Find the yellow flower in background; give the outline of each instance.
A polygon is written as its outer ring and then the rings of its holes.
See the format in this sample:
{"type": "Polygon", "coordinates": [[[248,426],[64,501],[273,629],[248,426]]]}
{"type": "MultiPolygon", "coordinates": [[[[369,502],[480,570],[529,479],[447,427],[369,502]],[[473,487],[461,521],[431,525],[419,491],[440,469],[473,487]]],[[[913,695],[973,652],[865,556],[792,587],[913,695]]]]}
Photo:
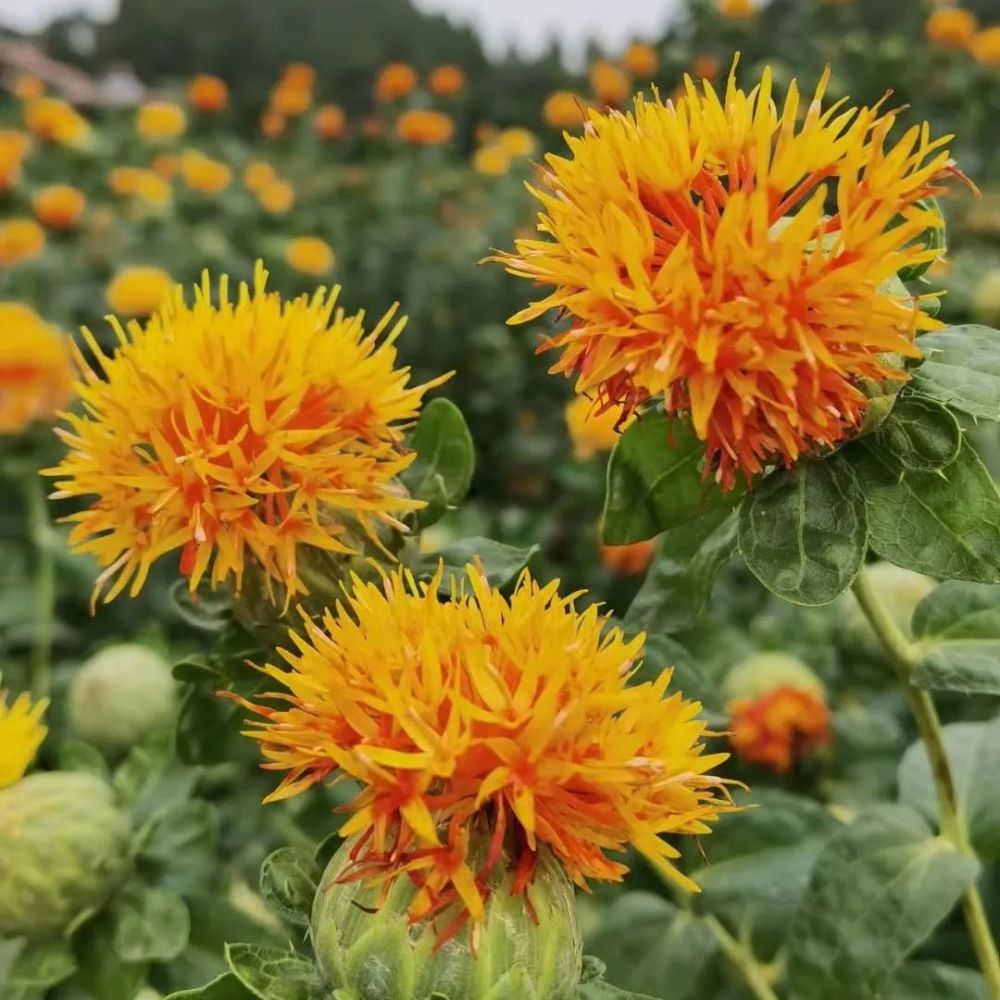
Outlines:
{"type": "Polygon", "coordinates": [[[466,78],[464,70],[456,65],[445,64],[436,67],[429,73],[427,84],[431,93],[437,96],[447,97],[455,95],[463,91],[466,85],[466,78]]]}
{"type": "Polygon", "coordinates": [[[647,43],[635,42],[626,49],[623,58],[623,67],[635,78],[646,80],[654,76],[659,68],[659,57],[655,48],[647,43]]]}
{"type": "Polygon", "coordinates": [[[570,91],[560,90],[549,95],[543,104],[542,113],[543,120],[551,127],[561,129],[577,129],[586,121],[588,104],[585,99],[570,91]]]}
{"type": "Polygon", "coordinates": [[[472,158],[473,167],[476,172],[485,176],[503,176],[509,172],[511,165],[511,156],[501,145],[488,145],[480,148],[475,151],[472,158]]]}
{"type": "Polygon", "coordinates": [[[285,116],[275,111],[267,111],[261,116],[259,125],[261,133],[266,137],[272,139],[281,137],[285,132],[287,128],[287,122],[285,116]]]}
{"type": "Polygon", "coordinates": [[[139,186],[142,177],[145,172],[143,168],[131,166],[119,166],[111,169],[108,174],[107,181],[109,187],[116,195],[127,196],[135,194],[139,186]]]}
{"type": "Polygon", "coordinates": [[[627,75],[617,66],[607,60],[599,60],[591,66],[589,75],[590,85],[593,93],[600,102],[607,105],[616,106],[624,104],[628,99],[632,91],[631,84],[627,75]]]}
{"type": "Polygon", "coordinates": [[[40,256],[45,249],[46,239],[44,231],[35,220],[28,218],[12,218],[0,223],[0,266],[13,265],[34,259],[40,256]]]}
{"type": "Polygon", "coordinates": [[[141,105],[136,115],[136,126],[139,133],[145,139],[155,141],[173,139],[183,135],[187,128],[187,115],[181,106],[173,102],[161,100],[152,100],[141,105]]]}
{"type": "Polygon", "coordinates": [[[698,718],[701,706],[667,691],[672,672],[665,668],[654,682],[629,683],[643,652],[644,635],[628,641],[594,605],[577,611],[575,597],[561,598],[557,581],[542,586],[524,572],[509,599],[489,587],[480,569],[468,566],[465,580],[446,602],[438,599],[441,570],[431,582],[419,583],[402,568],[375,585],[354,579],[353,589],[333,611],[288,636],[294,648],[280,651],[287,665],[263,668],[284,690],[245,705],[262,718],[251,721],[248,734],[260,742],[267,768],[287,772],[270,801],[288,798],[317,783],[344,775],[363,786],[345,809],[350,815],[339,833],[360,838],[350,877],[384,880],[386,891],[397,878],[413,877],[421,887],[408,914],[413,922],[429,917],[452,898],[474,922],[484,917],[483,872],[497,857],[474,861],[466,854],[471,830],[515,845],[515,895],[531,883],[539,852],[547,847],[581,888],[590,879],[620,881],[629,867],[612,857],[630,845],[664,876],[688,890],[698,887],[672,864],[681,852],[662,837],[706,835],[719,815],[732,809],[723,780],[710,773],[727,755],[703,753],[706,724],[698,718]]]}
{"type": "Polygon", "coordinates": [[[23,693],[8,704],[9,694],[0,689],[0,788],[8,787],[21,779],[34,758],[46,735],[47,729],[42,720],[48,704],[46,699],[33,703],[28,693],[23,693]]]}
{"type": "Polygon", "coordinates": [[[969,49],[976,61],[982,65],[994,67],[1000,66],[1000,24],[980,31],[975,35],[969,44],[969,49]]]}
{"type": "Polygon", "coordinates": [[[396,129],[398,136],[409,144],[427,146],[444,144],[453,136],[454,124],[450,116],[440,111],[420,109],[412,109],[403,112],[396,121],[396,129]]]}
{"type": "MultiPolygon", "coordinates": [[[[0,301],[0,328],[3,332],[0,342],[0,434],[8,435],[20,433],[35,421],[50,422],[71,397],[73,380],[67,338],[50,326],[27,304],[0,301]]],[[[0,761],[4,751],[3,724],[0,720],[0,761]]],[[[0,762],[0,786],[2,782],[3,766],[0,762]]]]}
{"type": "Polygon", "coordinates": [[[109,307],[117,315],[144,317],[150,315],[162,306],[174,287],[174,282],[166,272],[156,267],[139,265],[124,268],[114,275],[106,290],[106,299],[109,307]]]}
{"type": "Polygon", "coordinates": [[[278,179],[275,169],[271,163],[261,160],[255,160],[248,163],[245,167],[242,175],[245,186],[252,191],[256,192],[278,179]]]}
{"type": "Polygon", "coordinates": [[[403,529],[399,516],[424,505],[406,495],[397,478],[415,458],[403,445],[403,429],[418,416],[424,393],[438,382],[408,387],[409,370],[397,368],[394,343],[405,325],[392,309],[368,332],[361,314],[349,316],[336,308],[337,292],[318,291],[286,302],[265,290],[266,271],[258,264],[253,288],[241,284],[233,298],[226,278],[219,280],[216,305],[207,273],[190,304],[179,286],[146,325],[113,323],[120,342],[114,356],[106,356],[88,330],[82,331],[95,367],[77,351],[83,412],[66,416],[69,426],[59,432],[69,452],[49,474],[57,477],[55,497],[89,497],[89,507],[68,519],[76,523],[69,539],[78,552],[91,553],[104,568],[94,591],[110,601],[127,587],[133,596],[140,592],[152,563],[168,553],[180,551],[180,569],[194,591],[203,578],[240,588],[249,564],[286,589],[289,600],[307,591],[298,573],[298,555],[303,547],[353,555],[352,536],[356,529],[376,541],[379,524],[403,529]]]}
{"type": "Polygon", "coordinates": [[[615,408],[602,409],[598,403],[579,394],[566,405],[564,413],[567,429],[573,445],[573,453],[578,459],[586,460],[604,452],[610,452],[618,440],[621,430],[633,421],[631,416],[619,427],[620,412],[615,408]]]}
{"type": "Polygon", "coordinates": [[[686,78],[684,95],[674,102],[638,98],[628,115],[592,113],[583,137],[569,137],[569,157],[549,157],[538,238],[517,240],[517,252],[498,256],[510,271],[552,291],[511,319],[515,324],[535,319],[550,309],[567,314],[572,325],[545,345],[561,352],[552,370],[577,379],[576,388],[627,414],[646,398],[662,397],[666,412],[687,418],[706,446],[708,468],[726,489],[777,462],[790,465],[804,455],[835,445],[859,430],[868,402],[858,382],[907,378],[886,356],[920,357],[914,335],[940,326],[905,289],[886,285],[898,269],[931,261],[943,251],[925,248],[921,236],[943,220],[919,200],[941,191],[940,180],[955,173],[943,139],[932,140],[927,126],[914,126],[894,145],[887,140],[897,116],[882,106],[822,109],[828,72],[805,103],[793,83],[781,108],[772,105],[770,69],[748,94],[737,88],[734,68],[723,96],[686,78]]]}
{"type": "Polygon", "coordinates": [[[69,230],[77,225],[86,207],[85,195],[77,188],[64,184],[54,184],[41,189],[33,198],[32,203],[36,218],[47,228],[59,230],[69,230]]]}
{"type": "Polygon", "coordinates": [[[187,150],[181,155],[180,173],[185,185],[192,190],[206,194],[218,193],[226,189],[230,184],[232,172],[227,164],[194,150],[187,150]]]}
{"type": "Polygon", "coordinates": [[[416,72],[410,65],[400,62],[388,64],[381,69],[377,75],[374,87],[374,95],[376,100],[380,102],[391,102],[399,100],[413,93],[417,88],[419,82],[416,72]]]}
{"type": "Polygon", "coordinates": [[[348,128],[346,115],[342,108],[335,104],[329,103],[318,107],[313,118],[313,124],[314,130],[319,137],[326,140],[335,140],[343,138],[347,134],[348,128]]]}
{"type": "Polygon", "coordinates": [[[180,157],[177,153],[169,152],[161,152],[156,154],[152,162],[152,169],[155,174],[167,181],[171,180],[178,174],[180,167],[180,157]]]}
{"type": "Polygon", "coordinates": [[[135,197],[150,205],[163,206],[169,202],[171,195],[170,183],[159,173],[150,169],[128,166],[113,168],[108,174],[108,185],[115,194],[125,197],[135,197]]]}
{"type": "Polygon", "coordinates": [[[508,154],[512,158],[519,159],[528,157],[534,152],[536,144],[535,136],[528,129],[512,127],[503,130],[499,135],[496,141],[508,154]]]}
{"type": "Polygon", "coordinates": [[[22,164],[31,147],[31,137],[26,133],[18,129],[2,128],[0,132],[0,193],[8,191],[16,184],[20,177],[22,164]]]}
{"type": "Polygon", "coordinates": [[[755,0],[718,0],[718,4],[719,12],[725,17],[737,19],[749,17],[756,13],[756,5],[755,0]]]}
{"type": "Polygon", "coordinates": [[[925,23],[925,35],[930,42],[946,48],[957,49],[967,48],[975,36],[977,29],[976,15],[971,11],[960,7],[938,7],[929,13],[925,23]]]}
{"type": "Polygon", "coordinates": [[[188,85],[187,92],[187,99],[190,106],[202,114],[217,114],[225,110],[229,101],[229,93],[227,84],[219,77],[208,74],[199,74],[192,78],[188,85]]]}
{"type": "Polygon", "coordinates": [[[295,200],[295,190],[292,184],[284,180],[276,178],[256,189],[255,193],[261,207],[270,214],[283,214],[291,208],[295,200]]]}
{"type": "Polygon", "coordinates": [[[333,269],[335,262],[334,252],[327,242],[318,237],[306,236],[289,239],[285,249],[285,259],[292,268],[300,273],[316,276],[325,276],[333,269]]]}
{"type": "Polygon", "coordinates": [[[17,99],[23,102],[34,101],[44,96],[46,88],[44,81],[29,73],[20,73],[16,79],[13,90],[17,99]]]}
{"type": "Polygon", "coordinates": [[[89,137],[90,127],[86,119],[68,102],[59,98],[43,97],[24,104],[24,121],[30,131],[40,140],[70,146],[76,146],[81,144],[89,137]]]}

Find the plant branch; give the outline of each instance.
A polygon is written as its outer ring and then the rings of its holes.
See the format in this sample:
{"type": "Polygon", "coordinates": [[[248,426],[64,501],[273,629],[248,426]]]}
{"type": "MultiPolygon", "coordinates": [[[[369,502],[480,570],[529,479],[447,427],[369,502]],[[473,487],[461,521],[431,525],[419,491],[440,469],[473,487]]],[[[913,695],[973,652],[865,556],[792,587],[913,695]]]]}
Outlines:
{"type": "Polygon", "coordinates": [[[752,953],[725,929],[722,923],[714,915],[703,918],[735,972],[740,976],[756,1000],[780,1000],[767,978],[763,968],[752,953]]]}
{"type": "Polygon", "coordinates": [[[29,533],[35,552],[34,583],[34,626],[31,661],[31,691],[36,700],[49,695],[56,587],[52,530],[42,481],[36,473],[28,473],[23,482],[29,533]]]}

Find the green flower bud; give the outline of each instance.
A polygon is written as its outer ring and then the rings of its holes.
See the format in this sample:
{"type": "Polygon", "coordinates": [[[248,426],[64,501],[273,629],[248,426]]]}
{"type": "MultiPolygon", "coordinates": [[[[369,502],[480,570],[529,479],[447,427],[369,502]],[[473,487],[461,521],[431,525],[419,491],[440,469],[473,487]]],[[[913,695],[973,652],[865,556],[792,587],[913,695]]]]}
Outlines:
{"type": "MultiPolygon", "coordinates": [[[[338,883],[337,879],[348,866],[352,841],[345,842],[330,862],[315,897],[311,923],[312,939],[320,970],[333,991],[334,1000],[428,1000],[439,997],[449,1000],[570,1000],[576,996],[582,960],[580,935],[576,917],[573,887],[561,865],[543,847],[533,881],[524,894],[512,897],[513,865],[505,851],[488,879],[490,891],[483,921],[474,927],[467,925],[433,952],[439,935],[455,917],[454,907],[438,915],[436,920],[410,924],[406,913],[417,891],[405,874],[396,879],[385,901],[380,906],[379,889],[362,882],[338,883]]],[[[471,859],[485,857],[486,839],[472,840],[471,859]]]]}
{"type": "Polygon", "coordinates": [[[177,692],[168,661],[157,652],[143,645],[130,643],[110,646],[99,651],[77,670],[70,685],[68,701],[68,719],[71,730],[79,738],[105,751],[122,751],[134,745],[149,733],[169,722],[174,712],[177,692]]]}
{"type": "Polygon", "coordinates": [[[127,816],[116,808],[111,787],[96,775],[80,772],[37,772],[0,791],[0,936],[38,938],[60,934],[80,915],[101,905],[122,873],[126,863],[130,824],[127,816]]]}
{"type": "MultiPolygon", "coordinates": [[[[866,572],[873,588],[881,599],[892,619],[905,636],[911,637],[911,619],[916,606],[937,583],[931,578],[887,562],[879,562],[866,567],[866,572]]],[[[847,591],[837,603],[840,633],[846,645],[873,655],[881,652],[881,646],[852,592],[847,591]]]]}
{"type": "Polygon", "coordinates": [[[746,657],[731,668],[724,681],[723,690],[726,701],[741,700],[753,700],[780,687],[792,687],[824,699],[824,686],[810,667],[795,656],[779,652],[766,652],[746,657]]]}
{"type": "Polygon", "coordinates": [[[987,272],[978,282],[973,292],[972,301],[972,309],[974,318],[981,323],[992,326],[1000,325],[1000,268],[994,268],[987,272]]]}

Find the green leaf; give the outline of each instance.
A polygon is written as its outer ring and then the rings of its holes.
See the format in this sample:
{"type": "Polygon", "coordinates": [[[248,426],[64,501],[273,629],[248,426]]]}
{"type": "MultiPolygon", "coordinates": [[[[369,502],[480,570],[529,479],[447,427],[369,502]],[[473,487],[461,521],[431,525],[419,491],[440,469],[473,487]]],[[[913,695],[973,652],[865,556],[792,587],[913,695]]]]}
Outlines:
{"type": "Polygon", "coordinates": [[[58,746],[58,763],[59,769],[92,773],[107,780],[110,776],[107,762],[99,750],[89,744],[73,739],[67,739],[58,746]]]}
{"type": "Polygon", "coordinates": [[[1000,694],[1000,586],[946,580],[925,597],[914,613],[912,627],[919,659],[913,674],[914,683],[925,688],[973,694],[1000,694]]]}
{"type": "Polygon", "coordinates": [[[227,972],[204,986],[192,989],[183,990],[169,994],[164,1000],[252,1000],[256,996],[248,990],[233,973],[227,972]]]}
{"type": "Polygon", "coordinates": [[[875,435],[875,446],[892,454],[905,469],[915,471],[933,471],[949,465],[958,455],[962,442],[962,431],[956,418],[940,403],[925,397],[909,395],[898,400],[891,412],[881,425],[875,435]]]}
{"type": "Polygon", "coordinates": [[[73,938],[73,946],[79,969],[73,980],[74,986],[78,985],[88,1000],[121,1000],[125,997],[135,997],[147,979],[147,964],[143,962],[134,963],[122,960],[113,945],[115,925],[112,915],[105,913],[90,921],[73,938]]]}
{"type": "Polygon", "coordinates": [[[461,501],[469,490],[475,466],[475,452],[472,438],[461,411],[447,399],[438,396],[424,407],[411,436],[410,445],[417,453],[417,458],[401,478],[414,498],[425,501],[427,506],[415,514],[418,526],[426,527],[436,522],[448,509],[461,501]]]}
{"type": "Polygon", "coordinates": [[[904,963],[893,976],[883,995],[883,1000],[978,1000],[989,1000],[989,993],[983,977],[977,972],[969,969],[932,961],[915,961],[904,963]]]}
{"type": "Polygon", "coordinates": [[[213,804],[200,800],[190,800],[184,802],[172,803],[155,815],[148,825],[138,856],[141,865],[155,874],[157,883],[182,893],[202,891],[216,882],[219,876],[217,855],[219,836],[217,811],[213,804]]]}
{"type": "Polygon", "coordinates": [[[188,686],[182,698],[178,713],[175,735],[175,745],[178,758],[187,765],[224,763],[232,759],[244,742],[239,733],[239,720],[245,710],[237,703],[229,699],[219,697],[213,689],[197,683],[188,686]]]}
{"type": "Polygon", "coordinates": [[[835,835],[816,862],[812,878],[791,926],[787,948],[789,994],[799,1000],[875,1000],[880,997],[889,978],[910,952],[922,943],[951,910],[979,870],[976,860],[958,853],[950,843],[934,836],[922,816],[904,806],[887,806],[870,811],[835,835]]]}
{"type": "Polygon", "coordinates": [[[68,978],[76,971],[77,962],[67,942],[56,941],[19,942],[16,953],[7,968],[0,968],[0,995],[5,1000],[27,1000],[34,997],[41,997],[45,991],[68,978]]]}
{"type": "Polygon", "coordinates": [[[625,616],[624,624],[667,634],[686,629],[695,623],[709,601],[716,575],[737,550],[737,518],[728,510],[714,510],[683,526],[665,532],[659,542],[657,555],[625,616]]]}
{"type": "MultiPolygon", "coordinates": [[[[943,739],[956,793],[959,811],[969,831],[973,845],[980,856],[989,860],[1000,859],[1000,800],[997,796],[991,778],[1000,772],[1000,718],[985,722],[958,722],[943,727],[943,739]]],[[[920,811],[932,822],[937,823],[938,812],[937,798],[924,744],[918,741],[908,748],[899,765],[899,795],[901,800],[920,811]]]]}
{"type": "Polygon", "coordinates": [[[912,373],[912,384],[919,393],[936,399],[971,416],[1000,421],[1000,333],[982,325],[961,325],[921,336],[915,342],[925,353],[925,360],[912,373]]]}
{"type": "Polygon", "coordinates": [[[937,472],[906,472],[890,456],[861,439],[847,450],[865,498],[869,527],[869,544],[876,553],[897,565],[936,577],[988,583],[1000,583],[1000,493],[968,441],[963,442],[957,458],[944,470],[937,472]]]}
{"type": "Polygon", "coordinates": [[[738,497],[737,492],[724,496],[717,485],[702,476],[705,446],[686,424],[661,412],[643,414],[621,434],[612,452],[607,469],[607,484],[603,520],[603,541],[610,545],[629,544],[651,538],[663,531],[683,525],[700,517],[708,511],[732,505],[738,497]]]}
{"type": "Polygon", "coordinates": [[[432,576],[437,570],[439,562],[443,559],[445,570],[439,590],[445,594],[449,593],[453,581],[459,583],[465,579],[465,567],[478,559],[491,587],[502,589],[512,584],[540,548],[536,545],[526,548],[520,548],[479,536],[473,536],[447,544],[438,551],[421,559],[420,574],[427,577],[432,576]]]}
{"type": "Polygon", "coordinates": [[[176,893],[167,889],[136,884],[119,893],[112,906],[113,932],[113,946],[116,953],[123,961],[133,963],[171,960],[180,954],[187,945],[190,931],[190,916],[184,900],[176,893]]]}
{"type": "Polygon", "coordinates": [[[658,998],[650,995],[631,992],[624,990],[600,980],[580,984],[575,1000],[658,1000],[658,998]]]}
{"type": "Polygon", "coordinates": [[[321,873],[311,851],[295,847],[285,847],[275,851],[266,858],[261,867],[260,880],[260,891],[265,901],[284,919],[296,925],[304,926],[308,925],[321,873]]]}
{"type": "Polygon", "coordinates": [[[866,550],[867,528],[865,509],[851,466],[837,454],[822,460],[805,460],[789,470],[779,470],[768,476],[741,506],[739,514],[739,549],[751,571],[769,591],[788,602],[801,605],[820,605],[832,602],[850,585],[862,565],[866,550]]]}
{"type": "Polygon", "coordinates": [[[252,994],[261,1000],[311,1000],[320,985],[318,974],[314,965],[294,952],[257,945],[236,943],[227,945],[225,951],[227,963],[233,973],[252,994]]]}

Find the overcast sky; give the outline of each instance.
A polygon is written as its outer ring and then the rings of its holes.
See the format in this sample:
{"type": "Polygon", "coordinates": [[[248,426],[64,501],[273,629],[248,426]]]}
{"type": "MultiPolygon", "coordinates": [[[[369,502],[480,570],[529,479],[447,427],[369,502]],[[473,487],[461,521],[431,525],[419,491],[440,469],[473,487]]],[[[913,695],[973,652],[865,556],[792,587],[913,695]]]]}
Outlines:
{"type": "MultiPolygon", "coordinates": [[[[613,50],[622,46],[632,36],[657,36],[673,10],[679,6],[680,0],[414,0],[417,6],[426,10],[446,13],[454,20],[473,24],[479,29],[490,54],[502,54],[513,41],[522,52],[534,53],[543,49],[551,36],[558,34],[569,55],[577,55],[589,37],[598,37],[603,47],[613,50]]],[[[55,15],[83,9],[97,16],[111,16],[117,0],[0,0],[0,24],[24,30],[39,28],[55,15]]]]}

